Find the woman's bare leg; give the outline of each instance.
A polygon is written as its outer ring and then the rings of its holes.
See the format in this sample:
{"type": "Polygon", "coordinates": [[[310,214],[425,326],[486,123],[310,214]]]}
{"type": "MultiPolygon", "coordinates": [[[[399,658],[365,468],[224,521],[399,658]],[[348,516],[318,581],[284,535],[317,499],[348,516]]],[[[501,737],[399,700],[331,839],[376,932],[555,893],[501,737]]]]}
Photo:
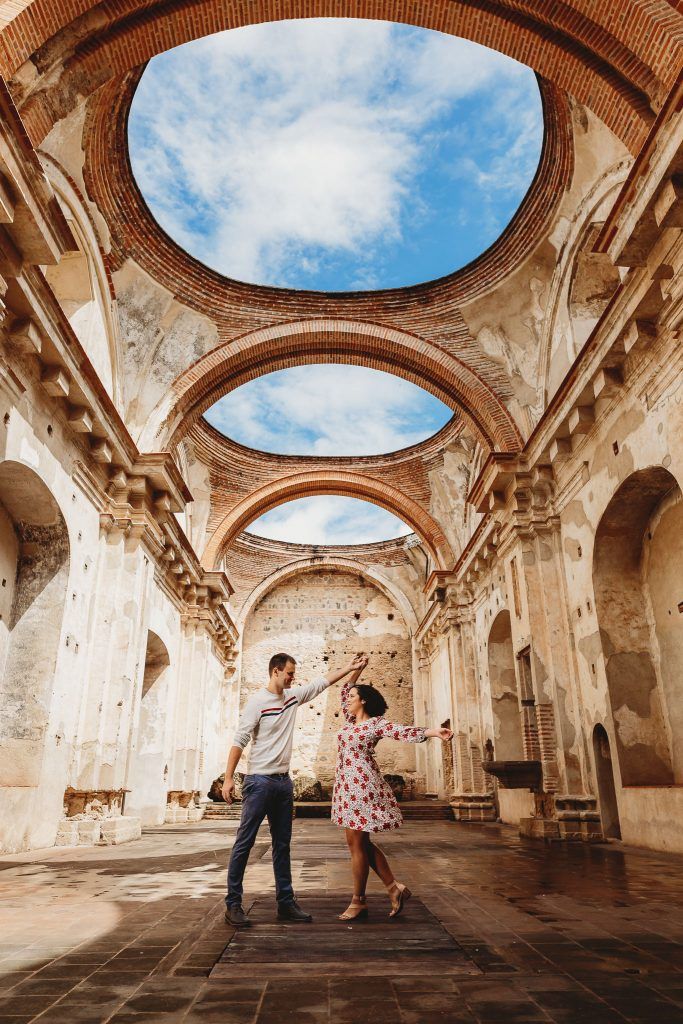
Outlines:
{"type": "Polygon", "coordinates": [[[364,840],[364,832],[346,828],[346,835],[347,843],[351,854],[353,883],[353,892],[356,897],[365,897],[366,888],[370,865],[364,840]]]}
{"type": "Polygon", "coordinates": [[[351,920],[362,914],[367,917],[367,910],[365,904],[365,894],[370,865],[368,859],[366,846],[363,833],[349,828],[345,830],[347,843],[350,851],[353,882],[353,895],[352,902],[341,917],[346,920],[351,920]]]}
{"type": "Polygon", "coordinates": [[[411,893],[409,889],[401,883],[396,881],[387,859],[381,849],[373,844],[368,834],[363,834],[366,847],[369,865],[377,874],[386,886],[392,909],[390,916],[395,916],[402,911],[406,899],[410,897],[411,893]]]}
{"type": "Polygon", "coordinates": [[[366,843],[367,856],[370,868],[377,874],[386,887],[390,887],[395,881],[394,876],[386,857],[381,849],[372,842],[368,833],[363,833],[366,843]]]}

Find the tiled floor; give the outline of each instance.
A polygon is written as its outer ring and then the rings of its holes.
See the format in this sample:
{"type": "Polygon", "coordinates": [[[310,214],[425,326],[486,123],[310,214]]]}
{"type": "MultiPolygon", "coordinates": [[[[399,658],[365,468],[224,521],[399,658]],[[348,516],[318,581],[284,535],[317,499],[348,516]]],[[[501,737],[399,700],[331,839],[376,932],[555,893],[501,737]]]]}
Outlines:
{"type": "Polygon", "coordinates": [[[233,943],[212,976],[208,977],[234,934],[223,923],[224,870],[236,825],[212,822],[151,830],[139,843],[113,849],[58,850],[8,857],[0,862],[0,1022],[138,1022],[248,1024],[351,1024],[550,1021],[589,1024],[630,1021],[683,1024],[683,859],[612,846],[547,846],[519,839],[512,829],[494,825],[410,823],[381,841],[400,878],[410,883],[418,898],[398,921],[387,922],[381,888],[373,885],[369,924],[338,925],[333,913],[344,908],[349,886],[348,864],[340,833],[327,822],[297,821],[293,853],[296,886],[302,902],[317,911],[314,924],[283,927],[275,922],[267,832],[255,851],[246,881],[256,920],[247,944],[233,943]]]}

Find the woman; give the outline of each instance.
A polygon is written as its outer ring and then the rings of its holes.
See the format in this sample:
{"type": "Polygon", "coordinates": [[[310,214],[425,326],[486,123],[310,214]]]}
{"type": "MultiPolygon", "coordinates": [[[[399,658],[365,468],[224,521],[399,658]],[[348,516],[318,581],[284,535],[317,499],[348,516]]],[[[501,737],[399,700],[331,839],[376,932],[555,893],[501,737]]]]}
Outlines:
{"type": "Polygon", "coordinates": [[[342,708],[347,723],[338,733],[338,758],[332,804],[332,820],[345,830],[351,857],[354,888],[351,904],[338,919],[348,921],[367,917],[365,893],[369,869],[373,869],[386,886],[391,904],[390,918],[398,915],[412,892],[405,885],[395,879],[385,855],[370,839],[370,834],[400,827],[403,818],[391,789],[383,778],[374,757],[375,746],[383,737],[414,743],[424,742],[428,737],[436,737],[444,741],[451,740],[452,732],[447,728],[427,729],[390,723],[383,716],[388,707],[381,693],[371,685],[357,684],[362,668],[349,677],[342,690],[341,698],[342,708]]]}

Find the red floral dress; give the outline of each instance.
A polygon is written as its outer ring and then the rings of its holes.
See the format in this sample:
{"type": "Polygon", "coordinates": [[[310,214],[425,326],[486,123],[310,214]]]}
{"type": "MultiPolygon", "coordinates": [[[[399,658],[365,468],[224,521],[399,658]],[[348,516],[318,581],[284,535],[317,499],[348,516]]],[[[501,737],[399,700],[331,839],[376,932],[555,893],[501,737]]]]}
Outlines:
{"type": "Polygon", "coordinates": [[[347,710],[348,693],[352,684],[343,686],[341,697],[342,709],[347,722],[338,734],[338,756],[332,801],[331,818],[338,826],[368,832],[387,831],[401,826],[403,819],[392,790],[383,777],[374,757],[374,749],[380,739],[387,738],[416,743],[425,742],[425,729],[392,723],[383,718],[374,717],[357,724],[347,710]]]}

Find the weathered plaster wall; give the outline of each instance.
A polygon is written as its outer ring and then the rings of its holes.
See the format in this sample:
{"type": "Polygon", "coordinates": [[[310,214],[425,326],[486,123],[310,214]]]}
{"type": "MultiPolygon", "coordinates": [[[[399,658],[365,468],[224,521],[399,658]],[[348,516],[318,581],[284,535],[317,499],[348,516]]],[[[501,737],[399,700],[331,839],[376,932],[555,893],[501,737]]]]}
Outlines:
{"type": "MultiPolygon", "coordinates": [[[[570,314],[570,292],[577,251],[583,233],[590,224],[602,221],[614,198],[615,189],[626,176],[631,160],[622,143],[585,107],[572,103],[572,125],[575,156],[573,177],[546,237],[496,290],[494,302],[490,292],[463,306],[463,315],[471,334],[483,351],[505,369],[511,381],[514,396],[508,405],[527,433],[538,421],[543,410],[571,365],[586,334],[584,309],[579,317],[570,314]]],[[[606,291],[603,281],[595,290],[600,294],[606,291]]],[[[614,275],[607,279],[614,284],[614,275]]]]}

